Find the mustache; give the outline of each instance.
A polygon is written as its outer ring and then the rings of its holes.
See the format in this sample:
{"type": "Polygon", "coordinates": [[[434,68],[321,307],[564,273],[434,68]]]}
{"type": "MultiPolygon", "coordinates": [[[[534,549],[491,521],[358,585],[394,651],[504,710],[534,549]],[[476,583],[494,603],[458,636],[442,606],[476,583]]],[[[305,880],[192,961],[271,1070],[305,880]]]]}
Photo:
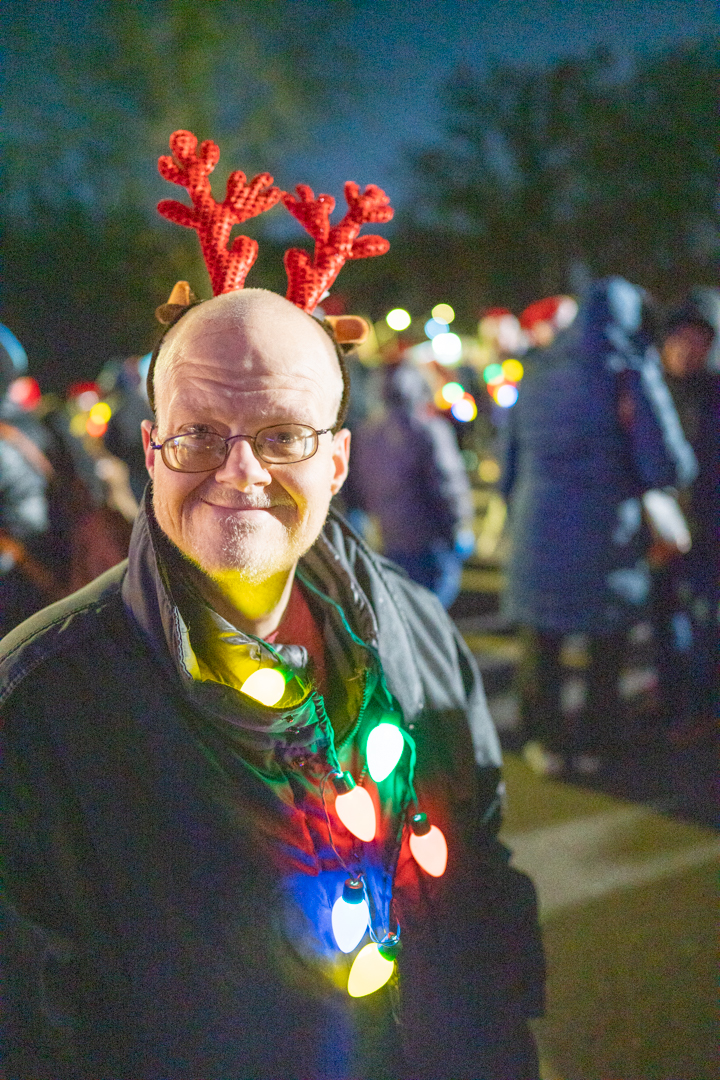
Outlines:
{"type": "Polygon", "coordinates": [[[257,509],[268,509],[278,506],[294,507],[295,503],[290,496],[286,494],[248,493],[238,492],[230,497],[228,493],[224,493],[222,502],[216,499],[208,499],[204,500],[230,510],[257,509]]]}

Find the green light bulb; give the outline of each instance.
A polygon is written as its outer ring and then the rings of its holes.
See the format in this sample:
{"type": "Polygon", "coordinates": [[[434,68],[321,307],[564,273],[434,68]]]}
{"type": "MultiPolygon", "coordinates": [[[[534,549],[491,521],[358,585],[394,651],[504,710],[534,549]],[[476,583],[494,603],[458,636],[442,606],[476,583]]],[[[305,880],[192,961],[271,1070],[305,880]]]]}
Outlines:
{"type": "Polygon", "coordinates": [[[376,783],[385,779],[393,770],[397,764],[402,754],[404,746],[404,738],[401,729],[395,724],[382,722],[371,731],[367,741],[366,754],[369,773],[376,783]]]}

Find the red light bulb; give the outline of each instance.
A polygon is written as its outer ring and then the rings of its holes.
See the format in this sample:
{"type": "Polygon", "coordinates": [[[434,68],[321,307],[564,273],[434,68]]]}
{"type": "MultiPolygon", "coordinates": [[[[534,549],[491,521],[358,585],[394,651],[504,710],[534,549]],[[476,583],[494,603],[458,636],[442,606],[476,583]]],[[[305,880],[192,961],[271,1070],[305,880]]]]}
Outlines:
{"type": "Polygon", "coordinates": [[[434,877],[441,877],[446,869],[448,854],[447,843],[441,829],[429,823],[426,813],[418,813],[412,817],[411,822],[410,850],[416,861],[425,872],[434,877]]]}

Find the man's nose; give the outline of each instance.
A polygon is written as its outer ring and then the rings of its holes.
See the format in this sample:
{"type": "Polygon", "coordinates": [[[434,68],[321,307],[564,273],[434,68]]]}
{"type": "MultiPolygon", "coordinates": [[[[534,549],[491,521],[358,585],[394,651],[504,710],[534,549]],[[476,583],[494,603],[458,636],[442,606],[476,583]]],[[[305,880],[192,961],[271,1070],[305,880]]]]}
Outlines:
{"type": "Polygon", "coordinates": [[[215,471],[215,478],[218,482],[230,484],[242,490],[259,485],[264,486],[272,481],[272,477],[264,463],[257,458],[253,451],[253,445],[247,438],[238,438],[230,444],[228,456],[223,466],[215,471]]]}

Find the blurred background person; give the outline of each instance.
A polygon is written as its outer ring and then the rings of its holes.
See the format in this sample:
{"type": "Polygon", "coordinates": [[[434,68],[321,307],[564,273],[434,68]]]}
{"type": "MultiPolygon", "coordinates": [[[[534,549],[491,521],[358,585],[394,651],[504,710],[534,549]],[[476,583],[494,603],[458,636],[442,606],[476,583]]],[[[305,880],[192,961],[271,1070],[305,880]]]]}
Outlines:
{"type": "Polygon", "coordinates": [[[141,424],[144,419],[152,419],[153,414],[148,402],[145,384],[151,353],[141,357],[132,355],[118,365],[110,390],[113,398],[113,409],[104,436],[104,445],[109,452],[127,465],[129,485],[136,502],[140,504],[147,481],[147,473],[141,439],[139,435],[141,424]]]}
{"type": "Polygon", "coordinates": [[[389,365],[384,372],[383,391],[384,413],[361,424],[354,433],[351,460],[353,502],[378,521],[383,553],[403,568],[410,577],[435,593],[446,608],[450,606],[460,591],[462,563],[473,550],[472,505],[469,481],[451,424],[433,408],[430,388],[418,369],[407,363],[389,365]]]}
{"type": "Polygon", "coordinates": [[[668,544],[657,543],[653,551],[653,612],[656,633],[661,713],[671,745],[688,743],[711,732],[718,714],[718,585],[720,567],[720,290],[700,287],[692,290],[683,302],[669,313],[661,353],[665,376],[687,438],[693,447],[699,466],[697,477],[682,495],[681,504],[689,526],[691,547],[683,552],[668,544]]]}
{"type": "Polygon", "coordinates": [[[8,328],[0,324],[0,637],[20,622],[52,600],[59,597],[52,575],[42,563],[43,540],[49,532],[50,524],[48,500],[48,487],[54,476],[52,465],[23,422],[22,409],[12,399],[9,390],[18,378],[22,378],[27,368],[27,358],[24,348],[8,328]]]}
{"type": "Polygon", "coordinates": [[[651,345],[643,292],[618,276],[592,285],[573,323],[557,332],[548,346],[531,350],[525,356],[525,375],[516,406],[510,411],[504,443],[501,489],[509,504],[511,544],[504,604],[507,615],[519,625],[523,653],[517,677],[525,760],[540,773],[559,774],[566,766],[569,755],[579,770],[591,771],[626,747],[619,684],[628,627],[649,597],[649,570],[643,553],[646,545],[639,496],[647,489],[689,484],[696,472],[695,456],[683,435],[673,403],[663,381],[657,352],[651,345]],[[582,720],[571,739],[562,717],[560,651],[565,634],[588,634],[590,655],[582,720]]]}

